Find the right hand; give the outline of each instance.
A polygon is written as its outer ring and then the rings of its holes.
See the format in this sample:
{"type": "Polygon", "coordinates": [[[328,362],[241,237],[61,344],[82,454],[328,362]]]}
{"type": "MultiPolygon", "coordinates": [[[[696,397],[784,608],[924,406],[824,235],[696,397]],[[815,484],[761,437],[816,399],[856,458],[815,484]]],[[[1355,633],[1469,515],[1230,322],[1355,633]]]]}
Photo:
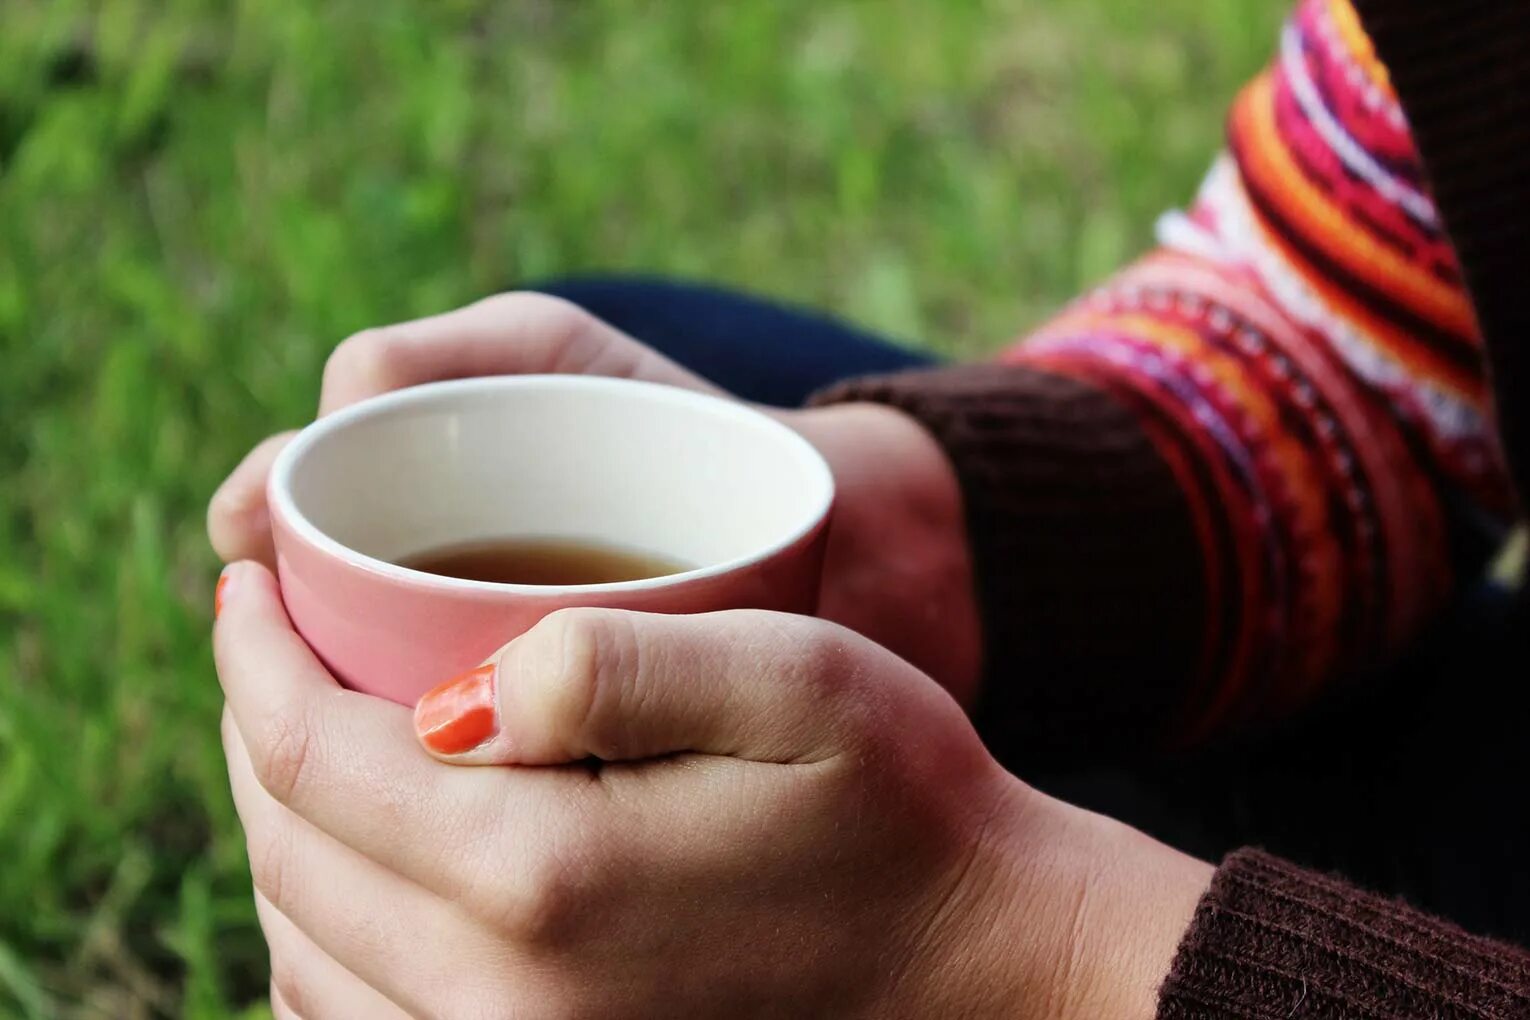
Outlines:
{"type": "MultiPolygon", "coordinates": [[[[932,675],[965,705],[975,698],[980,662],[979,624],[959,488],[954,471],[934,438],[911,416],[882,405],[847,404],[804,410],[763,409],[806,437],[825,456],[835,477],[837,493],[818,615],[858,631],[932,675]]],[[[323,377],[319,415],[382,393],[432,381],[486,375],[546,373],[603,375],[637,379],[725,396],[717,387],[565,300],[529,291],[501,294],[445,314],[359,333],[343,341],[328,358],[323,377]]],[[[294,433],[275,435],[256,447],[221,486],[209,506],[208,529],[214,547],[224,562],[251,559],[275,565],[264,483],[275,455],[294,433]]]]}
{"type": "Polygon", "coordinates": [[[263,928],[270,944],[279,1017],[867,1017],[1146,1018],[1212,869],[1123,826],[1056,801],[1002,772],[953,701],[916,670],[875,644],[818,619],[749,610],[682,616],[595,609],[564,610],[545,619],[416,710],[343,690],[291,627],[274,577],[255,563],[230,566],[214,635],[215,659],[228,706],[223,733],[235,803],[245,830],[263,928]]]}

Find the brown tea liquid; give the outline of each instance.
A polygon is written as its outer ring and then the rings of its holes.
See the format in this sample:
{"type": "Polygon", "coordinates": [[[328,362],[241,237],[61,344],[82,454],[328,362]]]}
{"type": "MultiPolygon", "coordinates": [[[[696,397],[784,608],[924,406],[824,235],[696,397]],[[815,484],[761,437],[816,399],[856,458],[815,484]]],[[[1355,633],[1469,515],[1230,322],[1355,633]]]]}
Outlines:
{"type": "Polygon", "coordinates": [[[400,566],[437,575],[490,582],[539,585],[588,585],[645,579],[669,575],[692,568],[678,561],[588,540],[521,538],[501,538],[454,544],[420,552],[398,560],[400,566]]]}

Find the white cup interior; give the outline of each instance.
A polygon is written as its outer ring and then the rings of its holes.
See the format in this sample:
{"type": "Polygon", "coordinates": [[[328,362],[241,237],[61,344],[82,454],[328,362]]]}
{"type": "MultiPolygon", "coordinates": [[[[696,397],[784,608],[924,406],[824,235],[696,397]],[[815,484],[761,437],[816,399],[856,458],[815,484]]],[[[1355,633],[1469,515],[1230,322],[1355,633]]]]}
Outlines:
{"type": "MultiPolygon", "coordinates": [[[[579,376],[519,376],[450,381],[401,390],[354,406],[312,424],[282,452],[273,470],[271,497],[303,537],[340,555],[369,559],[377,570],[402,571],[395,561],[442,546],[507,537],[597,541],[678,561],[700,572],[719,572],[766,556],[805,535],[824,517],[832,498],[832,475],[814,448],[789,428],[738,403],[657,384],[579,376]]],[[[601,587],[642,586],[642,580],[601,587]]]]}

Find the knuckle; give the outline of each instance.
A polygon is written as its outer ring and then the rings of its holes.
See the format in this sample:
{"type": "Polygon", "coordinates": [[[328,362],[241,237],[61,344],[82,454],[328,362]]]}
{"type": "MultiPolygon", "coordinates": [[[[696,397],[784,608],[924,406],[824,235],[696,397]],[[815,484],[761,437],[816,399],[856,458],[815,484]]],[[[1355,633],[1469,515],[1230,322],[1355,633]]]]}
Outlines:
{"type": "Polygon", "coordinates": [[[249,749],[255,774],[262,787],[275,799],[284,804],[292,803],[315,759],[316,741],[313,727],[301,711],[292,710],[274,713],[263,727],[260,737],[249,749]]]}
{"type": "Polygon", "coordinates": [[[394,328],[383,327],[363,330],[348,337],[335,347],[327,359],[322,376],[323,386],[327,389],[359,379],[373,379],[385,382],[396,368],[399,346],[397,332],[394,328]]]}
{"type": "Polygon", "coordinates": [[[562,297],[534,291],[514,291],[492,296],[484,300],[493,306],[496,311],[523,317],[536,325],[539,329],[555,333],[572,332],[585,328],[595,318],[582,307],[562,297]]]}
{"type": "Polygon", "coordinates": [[[832,626],[815,626],[803,632],[799,631],[794,636],[796,643],[795,664],[802,681],[812,695],[827,700],[836,700],[841,696],[854,691],[864,677],[864,671],[844,633],[832,626]]]}
{"type": "Polygon", "coordinates": [[[549,616],[543,624],[547,629],[540,646],[550,661],[536,664],[541,668],[541,709],[551,731],[571,736],[578,734],[596,757],[607,757],[610,740],[600,732],[603,720],[613,720],[622,714],[617,710],[625,698],[635,644],[632,629],[624,614],[607,610],[579,608],[562,610],[549,616]]]}
{"type": "Polygon", "coordinates": [[[285,951],[272,947],[270,963],[272,988],[275,994],[273,998],[279,1000],[285,1011],[274,1014],[280,1017],[303,1017],[308,1015],[309,1004],[296,968],[285,951]]]}
{"type": "Polygon", "coordinates": [[[536,292],[523,291],[504,294],[486,300],[499,303],[498,314],[519,319],[527,328],[526,332],[534,338],[529,354],[542,371],[585,374],[604,347],[601,321],[582,307],[562,297],[536,292]]]}
{"type": "Polygon", "coordinates": [[[598,611],[570,610],[560,614],[554,625],[554,646],[557,650],[558,666],[553,675],[557,682],[550,695],[554,698],[554,718],[569,731],[578,731],[593,715],[600,697],[604,672],[605,632],[604,615],[598,611]]]}
{"type": "Polygon", "coordinates": [[[252,514],[263,495],[257,487],[225,484],[216,489],[208,504],[208,530],[215,540],[223,538],[227,527],[236,527],[252,514]]]}
{"type": "Polygon", "coordinates": [[[252,883],[256,890],[279,911],[289,904],[291,893],[292,845],[290,829],[284,825],[276,825],[246,835],[252,883]]]}
{"type": "Polygon", "coordinates": [[[823,624],[795,634],[798,642],[794,660],[797,682],[808,702],[817,707],[822,718],[833,720],[836,739],[843,749],[865,749],[878,743],[888,726],[887,715],[891,708],[890,676],[884,666],[867,654],[861,638],[834,625],[823,624]]]}
{"type": "Polygon", "coordinates": [[[594,871],[580,855],[542,851],[530,855],[503,885],[497,909],[497,926],[507,939],[525,949],[551,949],[570,943],[597,892],[594,871]]]}

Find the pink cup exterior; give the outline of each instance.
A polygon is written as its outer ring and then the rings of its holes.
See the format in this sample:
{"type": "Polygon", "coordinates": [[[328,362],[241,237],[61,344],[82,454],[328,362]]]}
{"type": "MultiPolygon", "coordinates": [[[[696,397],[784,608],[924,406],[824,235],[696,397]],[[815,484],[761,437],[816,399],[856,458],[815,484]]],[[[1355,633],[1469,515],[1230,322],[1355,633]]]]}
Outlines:
{"type": "Polygon", "coordinates": [[[369,567],[364,557],[342,558],[306,540],[271,500],[279,579],[286,608],[297,630],[336,677],[347,687],[412,707],[425,691],[471,668],[556,609],[585,606],[687,614],[738,608],[755,608],[807,614],[815,610],[827,529],[827,514],[802,538],[762,559],[715,575],[670,581],[656,579],[650,586],[614,591],[572,588],[538,590],[458,586],[430,575],[400,576],[369,567]]]}

